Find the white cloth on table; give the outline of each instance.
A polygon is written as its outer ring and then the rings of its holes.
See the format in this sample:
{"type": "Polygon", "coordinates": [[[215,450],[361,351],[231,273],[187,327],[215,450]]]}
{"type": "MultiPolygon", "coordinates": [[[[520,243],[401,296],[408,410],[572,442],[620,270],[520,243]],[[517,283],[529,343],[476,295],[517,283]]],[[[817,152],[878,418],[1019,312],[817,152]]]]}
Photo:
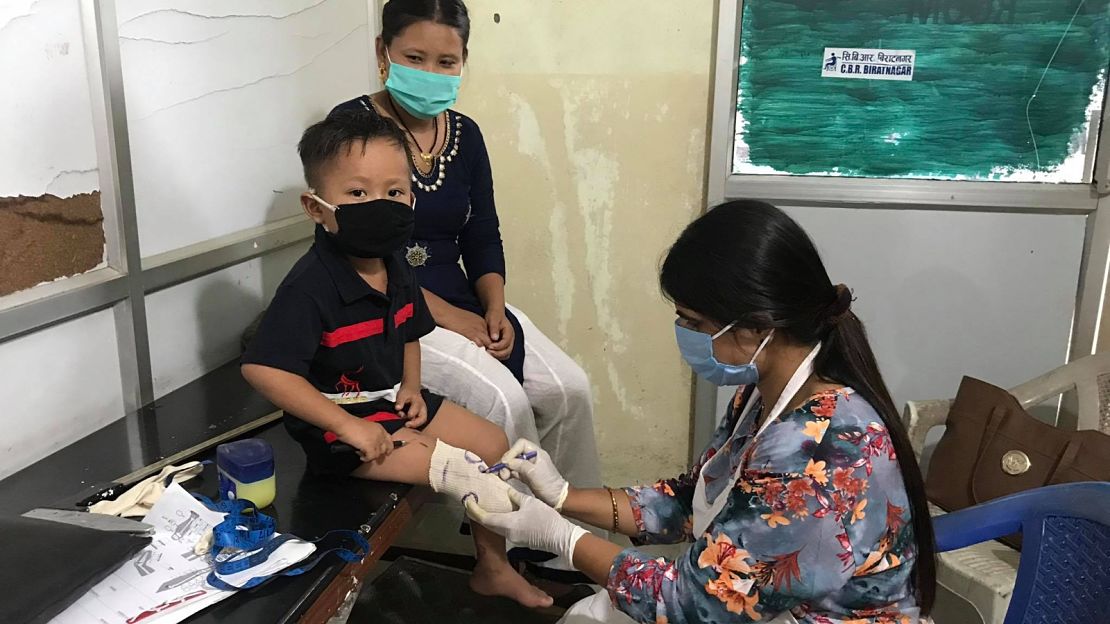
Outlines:
{"type": "Polygon", "coordinates": [[[165,492],[168,483],[182,483],[201,473],[204,466],[198,461],[190,461],[179,466],[169,465],[163,468],[160,472],[141,481],[132,486],[114,500],[108,500],[97,502],[89,508],[89,512],[125,517],[144,517],[165,492]]]}

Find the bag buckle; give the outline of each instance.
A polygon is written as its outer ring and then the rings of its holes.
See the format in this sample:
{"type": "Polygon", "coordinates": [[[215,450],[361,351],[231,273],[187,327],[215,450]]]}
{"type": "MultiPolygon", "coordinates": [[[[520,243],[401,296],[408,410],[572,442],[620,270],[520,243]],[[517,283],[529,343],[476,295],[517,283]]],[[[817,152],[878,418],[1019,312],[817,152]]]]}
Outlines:
{"type": "Polygon", "coordinates": [[[1004,454],[1001,461],[1001,468],[1007,474],[1014,476],[1020,475],[1029,471],[1031,467],[1031,461],[1027,454],[1018,450],[1011,450],[1004,454]]]}

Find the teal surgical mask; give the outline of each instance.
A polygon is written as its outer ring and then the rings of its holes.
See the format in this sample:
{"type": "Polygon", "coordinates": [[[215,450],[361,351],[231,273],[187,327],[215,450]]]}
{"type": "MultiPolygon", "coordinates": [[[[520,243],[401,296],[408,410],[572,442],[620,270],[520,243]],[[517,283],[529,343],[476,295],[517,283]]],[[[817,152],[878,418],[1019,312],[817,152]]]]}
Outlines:
{"type": "Polygon", "coordinates": [[[461,74],[457,76],[423,71],[392,62],[386,52],[391,67],[384,86],[391,97],[409,113],[418,118],[430,119],[450,108],[456,101],[461,82],[461,74]]]}

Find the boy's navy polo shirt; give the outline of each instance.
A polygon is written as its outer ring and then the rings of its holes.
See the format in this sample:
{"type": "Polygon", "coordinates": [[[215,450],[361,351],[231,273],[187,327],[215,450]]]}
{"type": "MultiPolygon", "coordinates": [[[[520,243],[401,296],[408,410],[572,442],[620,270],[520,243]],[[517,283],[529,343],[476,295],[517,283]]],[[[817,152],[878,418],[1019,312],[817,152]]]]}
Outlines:
{"type": "Polygon", "coordinates": [[[358,395],[391,389],[402,381],[405,345],[431,332],[435,326],[413,271],[399,252],[384,260],[388,275],[387,292],[383,294],[367,284],[321,226],[317,226],[314,245],[294,266],[278,288],[255,336],[242,357],[242,363],[263,365],[287,371],[304,377],[319,391],[357,415],[358,395]]]}

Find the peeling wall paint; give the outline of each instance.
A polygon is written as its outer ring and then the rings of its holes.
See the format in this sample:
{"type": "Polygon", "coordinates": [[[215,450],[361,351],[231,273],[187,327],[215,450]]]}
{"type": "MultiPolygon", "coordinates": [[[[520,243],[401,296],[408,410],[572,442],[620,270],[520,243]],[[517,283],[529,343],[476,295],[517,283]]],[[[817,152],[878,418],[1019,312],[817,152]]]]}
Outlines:
{"type": "MultiPolygon", "coordinates": [[[[130,133],[141,252],[147,257],[301,213],[298,197],[305,185],[296,146],[305,127],[322,118],[335,104],[367,92],[371,83],[371,69],[368,3],[358,0],[196,0],[186,4],[169,0],[118,0],[120,45],[130,133]]],[[[278,283],[307,246],[300,244],[157,293],[147,298],[155,392],[160,397],[239,355],[239,336],[269,300],[278,283]]]]}
{"type": "Polygon", "coordinates": [[[34,197],[50,194],[63,198],[99,190],[90,93],[88,84],[79,3],[74,0],[15,0],[0,4],[0,75],[5,85],[0,101],[0,118],[5,120],[0,142],[0,197],[34,197]]]}
{"type": "Polygon", "coordinates": [[[74,195],[64,199],[48,194],[37,197],[0,198],[0,297],[50,281],[83,273],[96,267],[102,262],[105,246],[105,237],[99,191],[74,195]]]}
{"type": "Polygon", "coordinates": [[[597,431],[605,479],[612,483],[634,483],[675,474],[687,465],[691,393],[690,374],[677,353],[672,330],[673,308],[663,300],[657,285],[657,267],[666,248],[704,205],[704,169],[712,47],[713,3],[707,0],[682,3],[648,3],[619,0],[590,4],[588,20],[580,3],[551,1],[521,2],[468,1],[473,24],[468,65],[459,107],[479,122],[490,150],[508,263],[508,297],[586,369],[594,388],[597,431]]]}
{"type": "Polygon", "coordinates": [[[183,3],[170,1],[118,0],[118,13],[122,67],[126,95],[141,251],[147,257],[300,213],[297,197],[304,184],[295,146],[304,128],[323,117],[333,105],[366,92],[371,84],[370,40],[367,2],[356,0],[276,0],[227,3],[209,0],[183,3]]]}
{"type": "MultiPolygon", "coordinates": [[[[0,295],[85,271],[102,263],[105,249],[91,102],[79,6],[77,0],[12,0],[0,3],[0,125],[0,295]]],[[[0,479],[121,416],[123,405],[115,327],[111,311],[103,311],[0,344],[0,431],[0,479]]]]}
{"type": "MultiPolygon", "coordinates": [[[[295,146],[304,127],[322,117],[336,103],[367,91],[372,83],[367,3],[354,0],[197,0],[188,2],[117,0],[119,30],[141,246],[146,257],[299,213],[296,197],[304,185],[295,146]]],[[[0,197],[25,198],[0,202],[0,240],[29,225],[101,227],[87,202],[97,192],[98,170],[78,0],[13,0],[0,3],[0,78],[7,89],[0,98],[0,113],[6,121],[0,143],[0,197]],[[70,200],[80,201],[81,210],[61,215],[70,200]]],[[[0,445],[0,479],[124,415],[115,325],[111,311],[102,311],[0,344],[0,425],[7,433],[0,445]]],[[[147,300],[156,391],[159,397],[238,355],[239,334],[254,318],[305,246],[300,244],[157,293],[147,300]]],[[[21,255],[20,262],[38,262],[31,255],[21,255]]]]}

